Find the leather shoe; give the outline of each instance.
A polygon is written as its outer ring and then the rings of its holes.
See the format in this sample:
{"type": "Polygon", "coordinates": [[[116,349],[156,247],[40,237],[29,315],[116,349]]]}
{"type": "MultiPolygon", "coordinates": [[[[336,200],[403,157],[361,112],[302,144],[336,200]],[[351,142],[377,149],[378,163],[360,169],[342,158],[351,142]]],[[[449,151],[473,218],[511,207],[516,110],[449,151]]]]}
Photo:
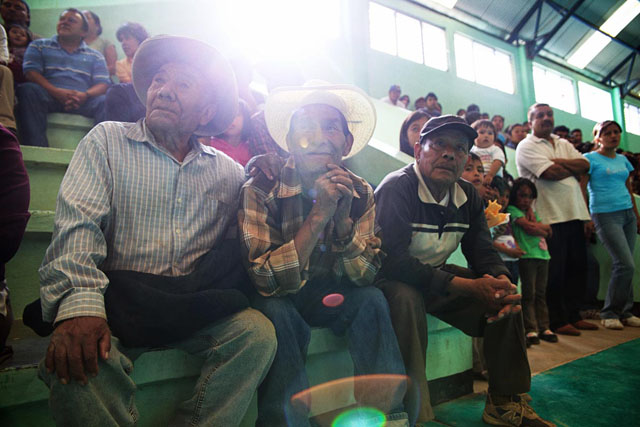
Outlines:
{"type": "Polygon", "coordinates": [[[592,323],[588,322],[584,320],[580,320],[572,323],[573,326],[578,329],[583,330],[598,330],[599,328],[598,326],[592,323]]]}
{"type": "Polygon", "coordinates": [[[564,335],[577,336],[581,335],[581,332],[574,327],[574,326],[570,324],[565,325],[555,329],[555,333],[557,334],[564,335]]]}

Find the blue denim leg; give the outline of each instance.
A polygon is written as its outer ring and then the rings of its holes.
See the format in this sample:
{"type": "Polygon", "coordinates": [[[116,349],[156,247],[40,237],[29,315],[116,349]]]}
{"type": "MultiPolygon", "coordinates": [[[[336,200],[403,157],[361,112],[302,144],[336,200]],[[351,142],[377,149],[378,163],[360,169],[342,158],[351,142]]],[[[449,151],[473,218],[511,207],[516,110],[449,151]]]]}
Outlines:
{"type": "Polygon", "coordinates": [[[251,401],[255,391],[265,376],[272,362],[276,349],[276,339],[272,324],[258,311],[251,309],[246,309],[212,324],[190,337],[171,346],[202,358],[203,364],[191,398],[180,405],[176,415],[169,425],[174,426],[235,426],[239,425],[251,401]]]}
{"type": "Polygon", "coordinates": [[[16,92],[17,103],[15,108],[15,112],[21,144],[26,145],[47,147],[49,144],[46,136],[47,122],[47,114],[51,112],[59,112],[63,110],[62,105],[56,100],[41,86],[35,83],[28,82],[18,85],[16,92]]]}
{"type": "Polygon", "coordinates": [[[631,309],[633,305],[633,294],[632,279],[634,272],[634,266],[633,253],[637,229],[635,216],[632,209],[606,213],[592,214],[597,234],[610,255],[612,259],[612,271],[604,306],[600,314],[602,319],[611,318],[618,318],[623,319],[631,316],[631,309]]]}
{"type": "Polygon", "coordinates": [[[69,111],[70,114],[77,114],[94,119],[94,124],[97,124],[105,120],[105,95],[101,95],[99,96],[90,98],[81,106],[75,110],[69,111]]]}

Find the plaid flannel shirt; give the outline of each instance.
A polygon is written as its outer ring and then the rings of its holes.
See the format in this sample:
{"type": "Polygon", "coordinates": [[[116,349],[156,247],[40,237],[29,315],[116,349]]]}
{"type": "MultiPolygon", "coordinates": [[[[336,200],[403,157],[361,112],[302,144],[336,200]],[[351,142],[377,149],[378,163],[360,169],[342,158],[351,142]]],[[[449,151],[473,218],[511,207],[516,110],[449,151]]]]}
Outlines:
{"type": "Polygon", "coordinates": [[[263,174],[249,180],[243,187],[241,194],[241,207],[239,211],[239,224],[243,255],[250,276],[258,292],[264,296],[279,296],[298,292],[308,280],[323,279],[340,281],[344,275],[357,286],[371,285],[381,264],[380,239],[374,235],[375,213],[373,190],[366,181],[348,171],[354,183],[354,196],[350,215],[354,225],[351,233],[347,238],[339,240],[335,236],[333,220],[330,220],[317,242],[307,264],[301,270],[294,239],[304,221],[302,184],[291,156],[281,171],[280,178],[270,182],[263,174]]]}

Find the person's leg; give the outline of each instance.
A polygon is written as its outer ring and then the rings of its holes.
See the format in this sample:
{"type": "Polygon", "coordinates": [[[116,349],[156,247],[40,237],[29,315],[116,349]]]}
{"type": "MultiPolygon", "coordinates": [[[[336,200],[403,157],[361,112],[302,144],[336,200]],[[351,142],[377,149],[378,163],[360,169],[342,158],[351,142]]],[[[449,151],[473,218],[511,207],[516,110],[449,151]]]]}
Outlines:
{"type": "Polygon", "coordinates": [[[405,398],[405,409],[409,415],[409,419],[412,424],[416,422],[428,422],[435,417],[430,402],[430,398],[426,376],[426,354],[428,342],[428,332],[426,314],[423,296],[417,289],[402,282],[383,280],[376,284],[382,290],[389,305],[392,323],[395,331],[407,374],[410,379],[409,389],[405,398]]]}
{"type": "Polygon", "coordinates": [[[56,424],[60,426],[134,426],[138,419],[138,412],[134,400],[136,386],[130,376],[133,369],[133,363],[129,356],[134,357],[128,350],[122,346],[117,338],[112,337],[111,347],[107,361],[100,359],[98,365],[99,369],[97,377],[88,376],[88,381],[87,385],[81,385],[74,380],[67,384],[62,384],[55,373],[48,373],[43,359],[40,363],[38,370],[38,376],[47,386],[50,390],[49,407],[56,424]]]}
{"type": "Polygon", "coordinates": [[[549,316],[547,306],[546,293],[548,277],[548,266],[549,262],[546,260],[535,260],[536,277],[535,280],[535,307],[537,324],[539,332],[541,333],[549,329],[549,316]]]}
{"type": "Polygon", "coordinates": [[[566,315],[570,323],[574,324],[582,320],[579,311],[582,303],[585,297],[587,282],[586,272],[587,258],[586,239],[584,233],[584,222],[575,220],[568,223],[569,229],[567,240],[568,248],[566,260],[565,275],[565,284],[563,298],[566,315]]]}
{"type": "Polygon", "coordinates": [[[566,242],[567,238],[565,231],[566,223],[560,223],[558,224],[552,224],[552,237],[547,240],[549,252],[551,256],[549,267],[548,281],[546,295],[550,321],[552,329],[556,329],[568,324],[569,320],[566,316],[563,297],[566,278],[565,272],[567,259],[567,252],[569,249],[566,242]]]}
{"type": "Polygon", "coordinates": [[[304,426],[309,425],[307,415],[294,410],[290,402],[292,395],[309,387],[305,366],[305,359],[310,338],[310,328],[298,311],[291,297],[264,297],[257,295],[252,299],[252,306],[261,312],[273,323],[278,345],[272,366],[258,390],[258,418],[255,426],[304,426]]]}
{"type": "Polygon", "coordinates": [[[16,122],[14,114],[15,96],[14,83],[13,74],[9,68],[3,65],[0,65],[0,124],[9,129],[16,130],[16,122]]]}
{"type": "Polygon", "coordinates": [[[251,309],[245,309],[205,328],[188,338],[172,346],[205,359],[191,399],[181,404],[170,425],[181,426],[231,426],[238,425],[242,419],[258,386],[265,376],[271,364],[276,348],[275,332],[271,323],[258,311],[251,309]]]}
{"type": "Polygon", "coordinates": [[[604,306],[601,312],[601,319],[618,319],[631,316],[630,310],[633,303],[633,294],[632,279],[634,272],[633,250],[636,236],[636,228],[635,217],[632,212],[630,216],[625,214],[626,210],[611,213],[593,214],[597,234],[612,259],[612,270],[604,306]]]}
{"type": "Polygon", "coordinates": [[[97,124],[105,120],[105,95],[101,95],[99,96],[90,98],[81,106],[76,110],[70,111],[70,113],[75,114],[79,114],[94,119],[94,124],[97,124]]]}
{"type": "Polygon", "coordinates": [[[18,85],[16,91],[17,103],[15,109],[20,142],[24,145],[39,146],[47,147],[49,145],[46,134],[48,113],[62,111],[62,105],[56,100],[41,86],[35,83],[29,82],[18,85]]]}
{"type": "Polygon", "coordinates": [[[537,270],[535,260],[531,259],[520,259],[520,272],[522,299],[521,303],[525,329],[525,333],[538,332],[538,323],[536,315],[537,309],[536,287],[537,281],[537,270]]]}

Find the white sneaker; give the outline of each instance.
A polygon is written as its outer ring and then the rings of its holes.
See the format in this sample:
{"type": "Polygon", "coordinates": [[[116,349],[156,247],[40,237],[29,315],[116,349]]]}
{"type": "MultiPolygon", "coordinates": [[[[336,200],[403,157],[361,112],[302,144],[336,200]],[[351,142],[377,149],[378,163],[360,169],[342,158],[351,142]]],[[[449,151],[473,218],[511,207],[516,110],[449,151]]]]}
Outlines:
{"type": "Polygon", "coordinates": [[[622,324],[627,326],[636,327],[640,327],[640,318],[639,318],[635,316],[630,316],[630,317],[622,319],[622,324]]]}
{"type": "MultiPolygon", "coordinates": [[[[609,329],[618,330],[622,330],[624,327],[620,320],[615,318],[606,318],[608,319],[603,319],[602,318],[601,323],[605,328],[609,329]]],[[[636,318],[639,322],[640,320],[640,319],[636,318]]],[[[637,325],[640,326],[640,323],[637,325]]]]}

